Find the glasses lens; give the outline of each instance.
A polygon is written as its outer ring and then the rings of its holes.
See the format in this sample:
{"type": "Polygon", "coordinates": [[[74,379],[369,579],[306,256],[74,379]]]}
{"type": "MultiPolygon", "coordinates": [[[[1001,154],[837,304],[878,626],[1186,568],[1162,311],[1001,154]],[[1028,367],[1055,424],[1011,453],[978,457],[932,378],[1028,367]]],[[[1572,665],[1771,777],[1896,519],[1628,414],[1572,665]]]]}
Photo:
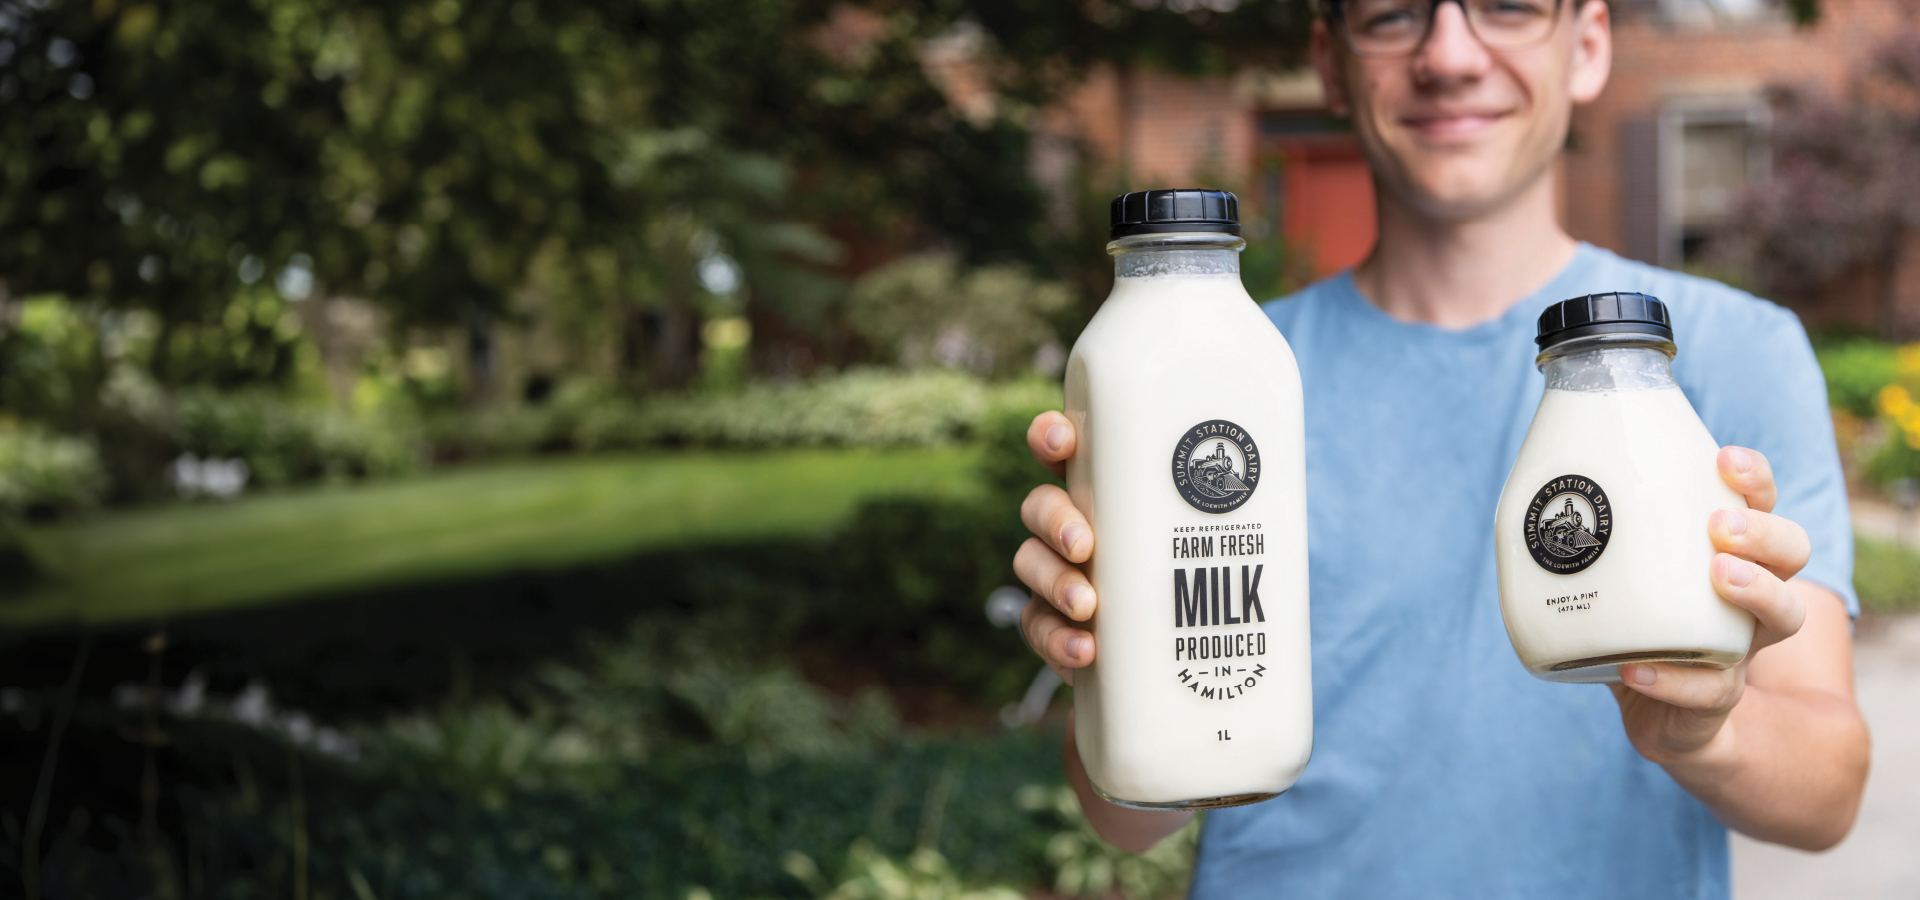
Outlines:
{"type": "MultiPolygon", "coordinates": [[[[1337,8],[1346,38],[1357,53],[1367,56],[1394,56],[1412,52],[1425,37],[1439,0],[1344,0],[1337,8]]],[[[1540,43],[1552,32],[1561,0],[1459,0],[1475,36],[1487,46],[1502,49],[1516,49],[1540,43]]]]}
{"type": "Polygon", "coordinates": [[[1432,0],[1347,0],[1342,5],[1343,22],[1350,42],[1356,51],[1364,55],[1390,55],[1411,51],[1424,36],[1432,10],[1432,0]]]}
{"type": "Polygon", "coordinates": [[[1552,0],[1465,0],[1464,5],[1468,13],[1469,22],[1478,38],[1490,47],[1515,48],[1529,46],[1543,40],[1553,28],[1557,3],[1552,0]]]}

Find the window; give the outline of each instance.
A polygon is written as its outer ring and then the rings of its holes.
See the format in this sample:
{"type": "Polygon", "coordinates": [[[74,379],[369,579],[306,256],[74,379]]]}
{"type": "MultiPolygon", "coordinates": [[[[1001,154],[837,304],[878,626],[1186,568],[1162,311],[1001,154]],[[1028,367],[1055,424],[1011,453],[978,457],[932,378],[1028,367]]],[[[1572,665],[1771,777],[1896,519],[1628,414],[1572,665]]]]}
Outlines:
{"type": "Polygon", "coordinates": [[[1660,132],[1661,212],[1659,257],[1661,264],[1675,268],[1699,261],[1712,232],[1729,220],[1739,193],[1752,182],[1765,176],[1768,163],[1765,139],[1767,120],[1766,105],[1758,98],[1672,101],[1662,113],[1660,132]]]}
{"type": "Polygon", "coordinates": [[[1784,0],[1655,0],[1661,17],[1667,23],[1683,27],[1710,28],[1724,26],[1789,21],[1784,0]]]}

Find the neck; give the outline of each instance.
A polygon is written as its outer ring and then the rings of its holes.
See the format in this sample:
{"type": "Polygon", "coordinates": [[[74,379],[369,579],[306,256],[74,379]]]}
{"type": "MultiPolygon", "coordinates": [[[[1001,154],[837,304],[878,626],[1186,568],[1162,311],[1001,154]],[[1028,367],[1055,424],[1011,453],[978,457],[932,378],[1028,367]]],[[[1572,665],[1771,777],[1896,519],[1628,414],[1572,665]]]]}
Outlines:
{"type": "Polygon", "coordinates": [[[1512,201],[1483,216],[1461,221],[1442,221],[1377,188],[1379,235],[1371,255],[1354,271],[1354,283],[1369,301],[1395,319],[1461,330],[1499,317],[1518,302],[1543,287],[1570,262],[1578,245],[1560,226],[1555,212],[1552,179],[1544,174],[1512,201]]]}

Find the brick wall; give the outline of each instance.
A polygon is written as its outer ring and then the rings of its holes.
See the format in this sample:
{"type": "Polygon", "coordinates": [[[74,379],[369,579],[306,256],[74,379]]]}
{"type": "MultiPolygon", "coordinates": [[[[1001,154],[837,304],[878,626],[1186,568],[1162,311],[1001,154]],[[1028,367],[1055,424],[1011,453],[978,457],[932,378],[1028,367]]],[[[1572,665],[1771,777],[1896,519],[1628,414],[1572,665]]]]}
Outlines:
{"type": "Polygon", "coordinates": [[[1569,231],[1577,237],[1628,255],[1645,259],[1652,249],[1628,224],[1647,221],[1645,211],[1629,209],[1649,196],[1631,180],[1650,178],[1644,131],[1651,128],[1664,103],[1691,98],[1758,94],[1771,85],[1821,85],[1838,94],[1852,71],[1892,33],[1916,26],[1903,0],[1823,0],[1823,19],[1810,29],[1774,22],[1709,29],[1664,24],[1659,16],[1645,12],[1625,12],[1616,19],[1614,68],[1608,88],[1596,102],[1576,111],[1566,165],[1568,185],[1563,215],[1569,231]]]}

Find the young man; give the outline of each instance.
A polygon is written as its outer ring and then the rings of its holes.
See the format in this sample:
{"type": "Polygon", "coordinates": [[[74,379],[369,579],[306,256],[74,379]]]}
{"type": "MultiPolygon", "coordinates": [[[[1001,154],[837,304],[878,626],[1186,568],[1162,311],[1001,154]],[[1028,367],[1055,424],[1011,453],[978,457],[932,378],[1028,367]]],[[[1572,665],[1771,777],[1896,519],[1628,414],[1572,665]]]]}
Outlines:
{"type": "MultiPolygon", "coordinates": [[[[1193,887],[1195,897],[1723,898],[1729,894],[1727,828],[1798,848],[1830,848],[1850,830],[1865,781],[1869,739],[1851,693],[1852,548],[1846,500],[1820,374],[1803,331],[1791,313],[1722,285],[1633,263],[1571,239],[1557,223],[1550,175],[1575,106],[1599,95],[1610,68],[1610,11],[1602,0],[1349,0],[1332,5],[1314,29],[1312,54],[1333,112],[1350,116],[1377,184],[1379,240],[1361,267],[1265,307],[1298,356],[1305,388],[1316,751],[1301,781],[1281,799],[1210,814],[1193,887]],[[1760,624],[1748,662],[1726,672],[1647,663],[1627,666],[1612,691],[1534,681],[1515,660],[1499,617],[1491,513],[1543,388],[1533,364],[1534,319],[1550,302],[1612,290],[1650,293],[1669,304],[1680,349],[1673,372],[1718,441],[1720,474],[1752,508],[1718,511],[1701,524],[1719,550],[1708,572],[1719,594],[1754,613],[1760,624]],[[1426,526],[1384,540],[1373,512],[1410,508],[1426,526]]],[[[1034,535],[1015,557],[1016,572],[1036,592],[1022,623],[1030,645],[1067,680],[1099,652],[1084,623],[1100,602],[1077,566],[1097,551],[1098,539],[1062,490],[1040,487],[1022,512],[1034,535]]],[[[1180,827],[1187,814],[1128,810],[1092,793],[1069,734],[1062,758],[1088,817],[1111,842],[1140,851],[1180,827]]],[[[1037,458],[1059,470],[1077,438],[1061,414],[1036,418],[1027,436],[1037,458]]]]}

